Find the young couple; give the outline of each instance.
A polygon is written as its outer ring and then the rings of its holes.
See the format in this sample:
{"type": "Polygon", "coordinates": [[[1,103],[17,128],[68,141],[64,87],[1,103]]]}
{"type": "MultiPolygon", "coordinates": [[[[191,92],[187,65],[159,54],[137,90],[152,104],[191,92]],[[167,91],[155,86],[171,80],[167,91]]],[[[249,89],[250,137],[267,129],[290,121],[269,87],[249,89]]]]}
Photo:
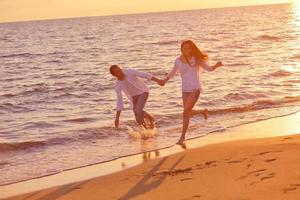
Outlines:
{"type": "Polygon", "coordinates": [[[153,117],[148,113],[144,109],[149,94],[149,90],[142,79],[146,79],[154,81],[163,86],[178,72],[180,73],[182,81],[182,89],[183,109],[184,107],[183,116],[182,134],[177,144],[184,145],[185,137],[189,124],[189,123],[192,110],[199,97],[202,90],[200,76],[201,68],[207,71],[213,71],[219,67],[223,66],[222,62],[219,62],[212,66],[207,65],[208,56],[202,52],[200,50],[193,41],[188,40],[181,43],[181,54],[175,61],[174,67],[164,80],[161,80],[155,77],[150,74],[132,69],[122,69],[116,65],[112,65],[110,68],[110,73],[117,78],[115,86],[117,97],[117,111],[115,121],[115,125],[118,129],[119,123],[119,119],[123,106],[122,91],[125,93],[133,106],[133,110],[137,123],[147,129],[153,129],[155,125],[153,117]],[[144,119],[150,120],[150,124],[148,127],[144,119]]]}

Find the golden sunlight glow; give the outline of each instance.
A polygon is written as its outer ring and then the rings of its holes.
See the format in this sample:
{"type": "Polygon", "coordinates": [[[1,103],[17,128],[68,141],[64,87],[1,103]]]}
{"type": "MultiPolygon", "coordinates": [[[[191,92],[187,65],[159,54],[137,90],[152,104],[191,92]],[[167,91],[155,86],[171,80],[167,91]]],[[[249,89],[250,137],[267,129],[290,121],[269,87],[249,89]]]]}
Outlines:
{"type": "Polygon", "coordinates": [[[0,22],[43,19],[76,17],[91,16],[97,16],[121,14],[136,13],[167,11],[179,10],[196,9],[218,7],[225,7],[238,6],[262,4],[269,4],[293,2],[298,0],[234,0],[230,1],[220,0],[150,0],[111,0],[109,1],[101,0],[49,0],[0,0],[0,22]]]}
{"type": "MultiPolygon", "coordinates": [[[[290,25],[292,28],[295,34],[296,40],[295,38],[294,45],[296,47],[300,46],[300,3],[299,1],[295,1],[292,8],[293,17],[290,23],[290,25]]],[[[299,72],[300,68],[300,64],[298,61],[298,63],[291,65],[289,65],[285,66],[285,70],[286,70],[293,73],[299,72]]],[[[295,56],[294,54],[295,59],[299,59],[300,58],[300,54],[296,54],[295,56]]],[[[300,88],[300,83],[296,84],[295,82],[294,86],[300,88]]]]}
{"type": "Polygon", "coordinates": [[[297,20],[300,21],[300,2],[295,2],[294,5],[295,15],[297,20]]]}
{"type": "MultiPolygon", "coordinates": [[[[294,27],[295,31],[295,32],[299,37],[300,35],[300,2],[295,2],[293,6],[293,15],[294,15],[291,26],[294,27]]],[[[300,41],[299,40],[298,45],[300,45],[300,41]]]]}

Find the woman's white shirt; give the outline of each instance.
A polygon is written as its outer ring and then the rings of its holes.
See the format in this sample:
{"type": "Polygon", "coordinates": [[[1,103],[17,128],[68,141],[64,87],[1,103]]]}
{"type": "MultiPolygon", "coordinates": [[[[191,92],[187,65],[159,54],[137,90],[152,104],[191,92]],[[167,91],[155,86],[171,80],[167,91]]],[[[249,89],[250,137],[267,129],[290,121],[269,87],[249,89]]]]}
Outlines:
{"type": "Polygon", "coordinates": [[[175,61],[174,67],[168,75],[168,79],[169,79],[175,76],[177,72],[179,72],[181,76],[182,82],[182,92],[193,92],[198,90],[202,91],[202,83],[200,75],[202,70],[201,67],[207,71],[211,71],[211,67],[205,62],[203,61],[198,64],[197,65],[196,60],[194,56],[190,61],[190,64],[186,63],[185,63],[178,57],[175,61]]]}

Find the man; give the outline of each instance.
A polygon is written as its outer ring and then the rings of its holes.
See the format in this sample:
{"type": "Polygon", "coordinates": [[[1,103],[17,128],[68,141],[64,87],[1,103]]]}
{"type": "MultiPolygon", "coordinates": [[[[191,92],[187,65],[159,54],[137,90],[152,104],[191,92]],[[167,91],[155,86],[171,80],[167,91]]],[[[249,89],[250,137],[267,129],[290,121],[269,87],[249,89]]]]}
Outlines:
{"type": "Polygon", "coordinates": [[[146,79],[151,80],[156,82],[163,87],[164,81],[160,80],[148,73],[138,71],[134,69],[122,69],[116,65],[112,65],[110,68],[110,73],[117,79],[116,82],[115,87],[117,98],[117,104],[116,109],[117,111],[115,121],[115,125],[117,129],[119,126],[119,119],[121,112],[123,108],[123,102],[122,91],[124,92],[130,101],[133,107],[133,110],[137,123],[147,129],[153,129],[155,126],[153,117],[148,113],[144,111],[144,107],[148,98],[149,94],[149,90],[145,83],[144,83],[142,79],[146,79]],[[144,119],[148,119],[151,123],[150,127],[148,127],[144,119]]]}

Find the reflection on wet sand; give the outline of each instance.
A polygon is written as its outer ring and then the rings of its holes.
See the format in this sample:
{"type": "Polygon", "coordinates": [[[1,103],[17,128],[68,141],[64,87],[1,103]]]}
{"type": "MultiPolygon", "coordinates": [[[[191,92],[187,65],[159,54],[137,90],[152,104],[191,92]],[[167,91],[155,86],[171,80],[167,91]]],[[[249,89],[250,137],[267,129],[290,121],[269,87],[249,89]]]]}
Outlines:
{"type": "Polygon", "coordinates": [[[149,160],[153,158],[156,158],[160,156],[160,154],[159,150],[153,150],[155,151],[145,152],[144,152],[142,156],[143,156],[143,160],[145,161],[149,160]]]}

